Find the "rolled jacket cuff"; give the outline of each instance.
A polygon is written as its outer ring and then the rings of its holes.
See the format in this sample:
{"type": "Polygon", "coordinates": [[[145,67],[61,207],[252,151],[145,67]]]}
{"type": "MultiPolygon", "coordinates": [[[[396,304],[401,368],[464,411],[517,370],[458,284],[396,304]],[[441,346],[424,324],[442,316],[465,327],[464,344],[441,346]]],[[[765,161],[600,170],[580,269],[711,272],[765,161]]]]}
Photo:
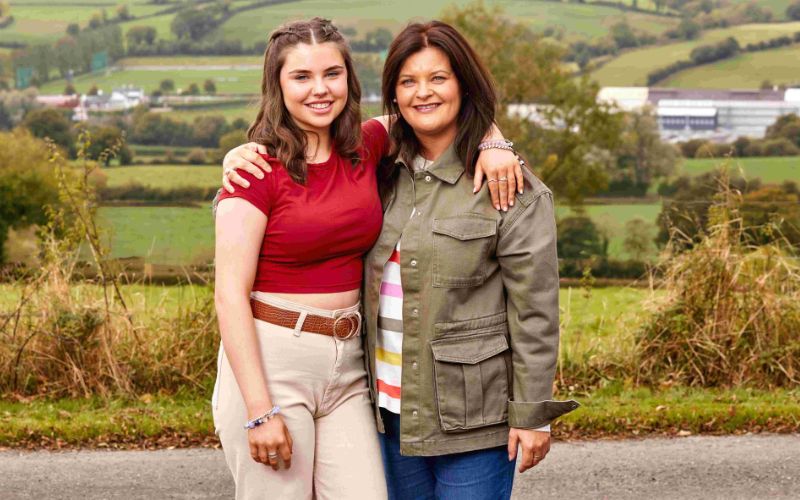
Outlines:
{"type": "Polygon", "coordinates": [[[579,403],[573,400],[560,401],[554,400],[545,400],[538,402],[527,402],[509,401],[508,414],[508,423],[510,427],[519,428],[533,429],[550,424],[554,419],[579,407],[579,403]]]}

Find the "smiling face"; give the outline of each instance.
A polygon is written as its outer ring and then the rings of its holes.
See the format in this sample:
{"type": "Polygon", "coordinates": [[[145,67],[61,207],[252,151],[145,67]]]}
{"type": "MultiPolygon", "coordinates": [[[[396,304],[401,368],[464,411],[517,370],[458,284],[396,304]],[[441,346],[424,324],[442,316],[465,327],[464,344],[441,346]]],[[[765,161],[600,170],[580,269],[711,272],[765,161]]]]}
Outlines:
{"type": "Polygon", "coordinates": [[[301,43],[286,50],[285,59],[280,71],[280,85],[283,96],[284,105],[297,125],[302,129],[325,135],[329,134],[331,124],[339,115],[346,105],[348,96],[347,71],[343,57],[338,47],[333,43],[309,44],[301,43]]]}
{"type": "Polygon", "coordinates": [[[416,135],[434,138],[455,138],[457,130],[457,119],[461,105],[461,93],[459,83],[446,54],[440,49],[433,47],[427,47],[408,57],[403,63],[395,87],[397,105],[402,116],[414,130],[416,135]]]}

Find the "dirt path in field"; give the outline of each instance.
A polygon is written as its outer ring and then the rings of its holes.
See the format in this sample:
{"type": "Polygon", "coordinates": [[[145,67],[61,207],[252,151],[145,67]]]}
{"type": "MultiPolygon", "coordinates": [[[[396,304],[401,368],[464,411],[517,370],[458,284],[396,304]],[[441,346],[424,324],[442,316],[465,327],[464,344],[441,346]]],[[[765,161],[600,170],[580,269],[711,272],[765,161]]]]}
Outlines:
{"type": "MultiPolygon", "coordinates": [[[[797,498],[800,493],[800,435],[756,435],[729,437],[700,437],[614,441],[557,442],[546,460],[535,469],[517,477],[513,499],[586,498],[655,498],[694,499],[797,498]]],[[[0,452],[0,497],[7,499],[48,498],[105,499],[219,499],[232,498],[233,487],[221,450],[189,449],[190,450],[133,451],[0,452]]]]}

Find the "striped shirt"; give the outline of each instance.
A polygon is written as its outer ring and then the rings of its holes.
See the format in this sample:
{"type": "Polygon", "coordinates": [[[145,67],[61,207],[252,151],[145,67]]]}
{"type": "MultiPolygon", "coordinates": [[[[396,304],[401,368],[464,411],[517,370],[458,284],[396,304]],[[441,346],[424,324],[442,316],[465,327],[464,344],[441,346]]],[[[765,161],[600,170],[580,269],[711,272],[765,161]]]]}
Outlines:
{"type": "Polygon", "coordinates": [[[378,399],[379,406],[397,414],[400,413],[403,325],[402,320],[403,294],[401,282],[400,253],[400,242],[396,247],[384,268],[380,292],[378,315],[378,330],[376,352],[376,364],[378,399]]]}

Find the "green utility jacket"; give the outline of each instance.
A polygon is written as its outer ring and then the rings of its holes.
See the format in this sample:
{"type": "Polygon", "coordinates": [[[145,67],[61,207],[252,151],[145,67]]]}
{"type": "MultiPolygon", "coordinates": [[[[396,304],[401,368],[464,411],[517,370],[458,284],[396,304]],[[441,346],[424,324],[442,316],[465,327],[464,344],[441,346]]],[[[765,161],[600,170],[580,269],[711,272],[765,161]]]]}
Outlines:
{"type": "Polygon", "coordinates": [[[425,171],[415,173],[399,161],[393,188],[384,197],[384,224],[378,240],[365,259],[365,313],[367,362],[378,430],[384,430],[377,403],[375,350],[378,331],[378,308],[383,269],[397,243],[401,241],[401,277],[404,297],[400,436],[401,454],[432,456],[507,445],[509,428],[537,428],[580,406],[574,401],[552,401],[552,390],[559,340],[558,279],[553,196],[547,187],[526,169],[524,193],[517,195],[515,205],[506,212],[494,210],[485,184],[480,193],[472,195],[473,184],[452,146],[425,171]]]}

